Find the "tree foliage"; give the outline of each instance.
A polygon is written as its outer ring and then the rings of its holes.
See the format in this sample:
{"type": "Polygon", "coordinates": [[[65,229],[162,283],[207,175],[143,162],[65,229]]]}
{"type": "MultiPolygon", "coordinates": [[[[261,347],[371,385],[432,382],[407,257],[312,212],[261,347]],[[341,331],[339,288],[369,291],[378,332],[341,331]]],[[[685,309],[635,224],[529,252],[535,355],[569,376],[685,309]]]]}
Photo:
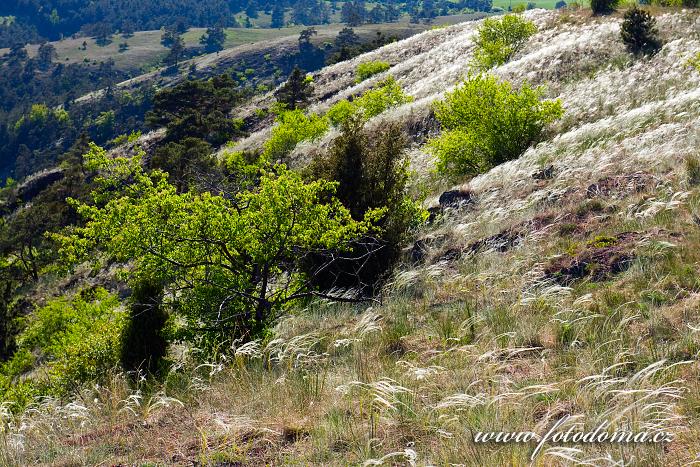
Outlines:
{"type": "Polygon", "coordinates": [[[285,84],[278,89],[275,93],[276,101],[283,105],[288,109],[292,110],[305,108],[308,104],[309,100],[313,94],[313,82],[311,78],[307,76],[298,66],[295,66],[285,84]]]}
{"type": "Polygon", "coordinates": [[[200,42],[204,47],[207,53],[219,52],[219,51],[223,50],[226,37],[224,30],[221,26],[207,28],[206,33],[200,37],[200,42]]]}
{"type": "Polygon", "coordinates": [[[498,82],[494,76],[479,74],[468,78],[463,84],[446,96],[445,100],[435,104],[435,114],[443,129],[443,134],[429,141],[429,149],[437,158],[437,170],[448,175],[473,177],[495,166],[518,157],[532,144],[537,141],[546,125],[563,116],[562,102],[542,100],[543,88],[532,88],[526,84],[516,91],[508,82],[498,82]]]}
{"type": "Polygon", "coordinates": [[[206,80],[188,80],[172,88],[163,89],[156,94],[153,104],[153,110],[146,115],[146,122],[152,126],[165,126],[167,130],[167,137],[169,141],[175,141],[190,137],[203,139],[214,145],[223,144],[241,132],[241,122],[228,117],[228,113],[242,99],[244,95],[229,75],[222,75],[206,80]]]}
{"type": "Polygon", "coordinates": [[[487,18],[479,28],[475,40],[475,49],[473,63],[477,69],[486,70],[505,63],[518,51],[522,48],[530,37],[538,31],[534,23],[514,14],[510,14],[499,18],[487,18]]]}
{"type": "Polygon", "coordinates": [[[151,167],[160,169],[169,174],[169,181],[181,192],[187,191],[191,186],[196,185],[200,177],[204,177],[215,169],[216,165],[211,145],[205,141],[197,138],[188,137],[178,142],[170,142],[157,148],[149,162],[151,167]]]}
{"type": "Polygon", "coordinates": [[[144,173],[138,159],[108,158],[104,150],[94,146],[86,158],[106,175],[101,180],[105,191],[124,186],[121,196],[114,197],[102,206],[82,204],[77,208],[87,223],[69,235],[58,236],[64,257],[70,262],[75,262],[97,247],[103,249],[116,261],[134,261],[135,275],[153,279],[169,286],[172,308],[186,323],[185,329],[191,333],[208,332],[219,333],[219,338],[258,335],[273,320],[284,312],[288,303],[317,294],[299,265],[310,252],[328,249],[345,250],[352,239],[367,233],[382,211],[369,211],[363,220],[353,220],[348,211],[333,195],[335,184],[321,180],[305,184],[300,176],[280,165],[264,171],[256,189],[228,195],[178,193],[161,172],[144,173]]]}
{"type": "Polygon", "coordinates": [[[135,280],[129,302],[129,308],[128,319],[122,330],[120,359],[122,367],[129,372],[155,374],[161,369],[163,360],[167,353],[168,341],[165,328],[168,322],[168,313],[162,303],[163,299],[163,284],[148,277],[140,277],[135,280]]]}
{"type": "Polygon", "coordinates": [[[333,141],[327,154],[314,160],[308,170],[313,178],[338,182],[337,196],[355,219],[363,219],[367,213],[379,209],[384,209],[384,215],[375,222],[381,233],[371,236],[367,236],[356,242],[355,248],[341,260],[328,265],[330,252],[321,252],[309,258],[308,267],[312,272],[324,267],[324,275],[315,274],[319,285],[327,289],[338,287],[359,289],[371,294],[398,259],[401,246],[410,230],[424,220],[423,209],[408,196],[409,162],[406,156],[407,139],[402,127],[393,123],[382,124],[376,132],[365,128],[365,121],[360,114],[355,114],[344,121],[341,126],[341,134],[333,141]]]}
{"type": "Polygon", "coordinates": [[[620,0],[591,0],[591,8],[594,15],[604,15],[609,14],[613,12],[617,6],[620,0]]]}

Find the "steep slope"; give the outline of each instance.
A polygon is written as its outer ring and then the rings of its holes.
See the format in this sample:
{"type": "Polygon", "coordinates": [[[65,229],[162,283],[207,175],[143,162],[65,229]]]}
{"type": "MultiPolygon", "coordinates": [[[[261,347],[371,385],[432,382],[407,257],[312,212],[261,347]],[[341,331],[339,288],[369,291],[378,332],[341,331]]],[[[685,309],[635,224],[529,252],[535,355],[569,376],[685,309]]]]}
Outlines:
{"type": "MultiPolygon", "coordinates": [[[[549,97],[561,99],[567,113],[542,141],[519,158],[455,187],[467,201],[461,205],[442,205],[443,215],[421,230],[379,305],[311,303],[279,324],[271,340],[236,347],[233,358],[196,366],[185,351],[163,388],[139,387],[136,393],[119,379],[70,405],[49,399],[5,430],[12,434],[6,458],[15,463],[138,463],[231,465],[292,464],[315,465],[686,465],[700,460],[700,225],[700,73],[686,64],[700,50],[700,17],[697,11],[670,11],[657,17],[666,45],[652,58],[631,59],[619,39],[620,18],[537,11],[525,12],[540,28],[517,58],[492,72],[506,80],[546,85],[549,97]],[[567,415],[563,428],[592,429],[607,420],[611,431],[668,432],[672,440],[664,443],[548,443],[531,462],[536,443],[482,444],[472,441],[476,431],[533,431],[540,434],[567,415]]],[[[315,76],[317,98],[311,110],[322,111],[341,98],[360,93],[382,79],[381,75],[360,84],[353,83],[356,64],[378,58],[394,64],[390,71],[416,101],[375,118],[370,125],[381,125],[388,120],[402,122],[413,137],[412,163],[420,184],[428,185],[433,206],[448,183],[432,175],[432,161],[422,148],[425,136],[437,131],[430,106],[467,73],[476,23],[467,23],[424,33],[322,71],[315,76]]],[[[317,143],[300,145],[293,155],[300,164],[329,143],[332,133],[317,143]]],[[[237,144],[239,148],[259,147],[270,132],[267,127],[237,144]]],[[[253,105],[266,106],[272,98],[268,95],[253,105]]]]}

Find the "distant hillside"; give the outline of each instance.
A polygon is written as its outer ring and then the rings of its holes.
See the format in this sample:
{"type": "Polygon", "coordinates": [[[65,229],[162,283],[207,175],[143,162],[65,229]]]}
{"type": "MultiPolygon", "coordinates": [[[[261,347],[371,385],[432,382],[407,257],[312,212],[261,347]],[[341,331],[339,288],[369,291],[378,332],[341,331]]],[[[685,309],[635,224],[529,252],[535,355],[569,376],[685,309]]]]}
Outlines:
{"type": "Polygon", "coordinates": [[[146,0],[103,0],[93,1],[77,0],[49,1],[27,0],[10,0],[0,5],[0,47],[9,47],[16,43],[36,42],[40,36],[51,41],[76,34],[101,37],[119,32],[124,33],[159,29],[166,26],[178,28],[220,26],[229,26],[278,28],[288,25],[317,25],[342,22],[355,26],[365,23],[397,22],[402,16],[411,17],[414,22],[429,21],[438,16],[474,11],[491,11],[491,0],[443,0],[419,2],[400,2],[383,0],[366,5],[364,1],[332,2],[324,0],[290,0],[283,3],[267,0],[168,0],[164,1],[146,0]]]}

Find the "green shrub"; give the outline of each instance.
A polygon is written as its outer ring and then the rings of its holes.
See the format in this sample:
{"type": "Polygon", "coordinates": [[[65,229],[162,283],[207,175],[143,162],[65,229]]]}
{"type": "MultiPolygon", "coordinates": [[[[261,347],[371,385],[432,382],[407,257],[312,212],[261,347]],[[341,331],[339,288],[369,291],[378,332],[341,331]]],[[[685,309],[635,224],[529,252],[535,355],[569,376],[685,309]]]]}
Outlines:
{"type": "Polygon", "coordinates": [[[486,70],[506,63],[516,52],[522,48],[530,37],[537,32],[537,28],[533,22],[526,20],[515,14],[511,14],[498,18],[487,18],[477,32],[473,63],[474,67],[480,70],[486,70]]]}
{"type": "Polygon", "coordinates": [[[368,120],[382,113],[391,108],[396,107],[410,102],[414,99],[405,93],[399,84],[391,76],[379,83],[377,87],[366,92],[361,96],[352,101],[344,100],[338,102],[328,111],[327,116],[329,120],[334,126],[339,127],[344,123],[348,121],[351,116],[357,114],[364,120],[368,120]]]}
{"type": "Polygon", "coordinates": [[[390,65],[388,62],[380,61],[372,61],[359,64],[356,70],[356,82],[359,83],[366,80],[375,75],[381,73],[390,69],[390,65]]]}
{"type": "Polygon", "coordinates": [[[264,144],[264,153],[265,157],[271,160],[280,160],[290,153],[296,146],[300,142],[309,140],[313,141],[324,135],[329,130],[329,124],[327,119],[315,114],[306,115],[302,110],[287,110],[281,112],[278,116],[276,120],[278,124],[273,128],[271,138],[264,144]]]}
{"type": "Polygon", "coordinates": [[[71,299],[62,297],[51,301],[45,306],[37,310],[28,320],[24,329],[17,339],[18,350],[9,361],[3,364],[0,370],[0,399],[17,401],[19,395],[35,394],[50,394],[63,395],[77,388],[84,383],[101,380],[109,371],[119,366],[120,337],[125,321],[125,315],[120,311],[118,298],[101,289],[80,294],[71,299]],[[18,392],[12,389],[19,377],[40,365],[45,371],[39,372],[47,378],[40,380],[26,380],[23,389],[18,392]]]}
{"type": "Polygon", "coordinates": [[[336,127],[340,127],[342,123],[347,121],[357,110],[357,105],[345,99],[338,102],[331,107],[326,114],[326,116],[331,124],[336,127]]]}
{"type": "Polygon", "coordinates": [[[413,100],[411,96],[406,95],[400,85],[391,76],[384,80],[374,89],[370,90],[354,101],[358,108],[362,110],[363,116],[367,120],[380,114],[391,108],[400,106],[413,100]]]}
{"type": "Polygon", "coordinates": [[[620,0],[591,0],[591,8],[594,15],[603,15],[608,14],[613,12],[617,6],[620,0]]]}
{"type": "Polygon", "coordinates": [[[627,11],[624,16],[624,20],[621,27],[621,36],[624,43],[629,52],[638,55],[652,55],[657,53],[662,47],[662,43],[656,28],[656,21],[654,17],[646,11],[638,8],[635,6],[627,11]]]}
{"type": "Polygon", "coordinates": [[[446,96],[445,100],[435,104],[436,117],[443,127],[443,134],[429,141],[428,150],[437,157],[437,168],[439,172],[455,176],[475,176],[501,163],[517,158],[532,144],[538,140],[545,126],[563,116],[563,108],[559,101],[542,100],[543,88],[532,88],[526,84],[516,91],[508,82],[498,82],[494,76],[480,74],[470,77],[457,89],[446,96]]]}

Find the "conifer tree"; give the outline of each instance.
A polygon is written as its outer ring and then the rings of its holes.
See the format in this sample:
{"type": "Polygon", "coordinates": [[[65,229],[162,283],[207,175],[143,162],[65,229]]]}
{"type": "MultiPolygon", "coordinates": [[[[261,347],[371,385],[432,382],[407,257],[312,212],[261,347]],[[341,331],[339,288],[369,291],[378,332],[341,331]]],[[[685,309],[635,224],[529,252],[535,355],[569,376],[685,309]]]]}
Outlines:
{"type": "Polygon", "coordinates": [[[658,52],[662,47],[662,42],[659,37],[655,18],[645,10],[640,9],[635,6],[625,13],[624,20],[621,29],[621,37],[626,46],[628,51],[636,55],[652,55],[658,52]]]}
{"type": "Polygon", "coordinates": [[[282,6],[276,3],[272,12],[271,23],[271,28],[280,28],[284,27],[284,10],[282,6]]]}
{"type": "Polygon", "coordinates": [[[311,82],[298,66],[294,68],[287,81],[275,94],[278,102],[287,106],[288,109],[293,110],[306,107],[313,92],[313,86],[311,82]]]}
{"type": "Polygon", "coordinates": [[[200,43],[205,47],[205,51],[209,53],[218,52],[223,50],[226,37],[224,30],[221,26],[207,28],[206,33],[200,37],[200,43]]]}

